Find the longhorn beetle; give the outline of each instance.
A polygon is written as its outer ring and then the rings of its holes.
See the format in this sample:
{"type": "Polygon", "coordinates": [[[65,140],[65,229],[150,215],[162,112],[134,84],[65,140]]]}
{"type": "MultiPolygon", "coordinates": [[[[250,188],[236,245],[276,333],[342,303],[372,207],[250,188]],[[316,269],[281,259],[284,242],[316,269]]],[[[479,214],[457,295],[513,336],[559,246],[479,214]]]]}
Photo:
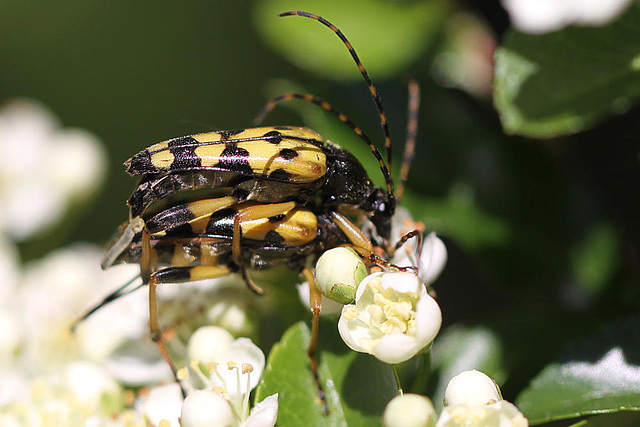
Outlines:
{"type": "Polygon", "coordinates": [[[260,121],[280,102],[298,99],[317,105],[353,130],[368,147],[377,160],[385,182],[385,188],[379,188],[372,182],[363,166],[350,152],[328,141],[310,129],[287,126],[275,126],[211,132],[172,139],[152,145],[124,162],[128,174],[139,177],[139,181],[128,201],[130,217],[106,251],[102,264],[103,269],[119,263],[136,263],[140,265],[142,284],[131,288],[131,282],[117,290],[82,318],[87,317],[102,305],[143,285],[149,285],[150,323],[151,336],[175,374],[176,369],[164,344],[158,318],[156,286],[165,283],[181,283],[238,273],[256,294],[264,291],[251,280],[249,272],[283,264],[303,274],[310,283],[313,316],[311,344],[308,351],[312,369],[317,380],[315,354],[321,299],[313,283],[313,275],[308,266],[326,250],[341,245],[351,245],[368,263],[402,270],[407,268],[393,266],[384,260],[411,237],[421,238],[418,231],[407,233],[395,245],[390,241],[391,221],[405,184],[415,144],[419,98],[417,83],[410,83],[408,129],[407,140],[397,193],[391,175],[391,138],[381,99],[368,74],[350,43],[340,30],[321,16],[301,11],[289,11],[278,16],[300,16],[318,21],[333,31],[347,48],[365,80],[377,109],[385,141],[386,161],[364,132],[330,104],[310,94],[287,93],[270,100],[255,120],[260,121]]]}

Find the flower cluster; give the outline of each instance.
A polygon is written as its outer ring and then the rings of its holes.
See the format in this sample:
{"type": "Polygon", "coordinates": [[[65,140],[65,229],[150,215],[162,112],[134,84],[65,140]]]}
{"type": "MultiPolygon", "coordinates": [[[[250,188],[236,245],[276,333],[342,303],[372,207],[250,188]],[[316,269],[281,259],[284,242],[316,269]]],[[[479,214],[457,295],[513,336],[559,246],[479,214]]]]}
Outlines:
{"type": "Polygon", "coordinates": [[[34,101],[25,99],[8,102],[0,111],[0,149],[3,154],[0,158],[0,230],[15,240],[22,240],[48,228],[57,223],[72,205],[86,201],[99,187],[105,174],[105,154],[101,144],[94,135],[84,130],[62,128],[57,118],[44,106],[34,101]]]}
{"type": "Polygon", "coordinates": [[[265,357],[261,350],[248,338],[233,339],[232,335],[222,327],[208,326],[196,330],[189,342],[188,347],[189,354],[202,357],[191,361],[190,368],[183,368],[179,372],[183,388],[188,392],[188,396],[183,400],[178,383],[152,388],[149,394],[141,398],[137,405],[139,412],[146,414],[151,423],[168,427],[172,426],[193,427],[216,425],[233,427],[274,426],[277,418],[278,402],[277,394],[268,397],[251,409],[249,403],[249,394],[257,385],[265,365],[265,357]]]}

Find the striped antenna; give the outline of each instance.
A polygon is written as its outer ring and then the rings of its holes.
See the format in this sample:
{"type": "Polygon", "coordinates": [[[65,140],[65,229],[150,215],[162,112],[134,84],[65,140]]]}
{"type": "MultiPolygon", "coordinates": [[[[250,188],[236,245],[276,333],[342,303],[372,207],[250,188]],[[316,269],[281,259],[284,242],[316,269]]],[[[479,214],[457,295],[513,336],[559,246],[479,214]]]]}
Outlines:
{"type": "Polygon", "coordinates": [[[392,158],[391,141],[389,128],[381,99],[374,85],[351,44],[343,33],[335,26],[321,16],[307,12],[297,10],[280,13],[278,17],[293,16],[300,16],[312,19],[321,23],[333,31],[341,40],[347,48],[352,57],[359,69],[368,87],[379,114],[381,127],[383,131],[385,139],[385,147],[387,158],[388,169],[391,169],[392,158]]]}
{"type": "Polygon", "coordinates": [[[418,128],[418,116],[420,104],[420,89],[417,81],[412,79],[409,83],[408,117],[407,126],[407,137],[405,147],[396,194],[396,198],[398,202],[402,199],[408,175],[411,162],[415,154],[415,146],[418,128]]]}
{"type": "Polygon", "coordinates": [[[329,103],[311,94],[287,93],[282,95],[275,97],[268,101],[260,112],[253,121],[254,126],[260,124],[263,120],[275,107],[279,103],[296,99],[308,102],[318,106],[335,117],[340,121],[352,129],[367,145],[378,161],[380,169],[383,174],[387,188],[388,194],[393,195],[393,183],[390,171],[387,165],[384,161],[379,151],[366,134],[345,115],[336,109],[329,103]]]}

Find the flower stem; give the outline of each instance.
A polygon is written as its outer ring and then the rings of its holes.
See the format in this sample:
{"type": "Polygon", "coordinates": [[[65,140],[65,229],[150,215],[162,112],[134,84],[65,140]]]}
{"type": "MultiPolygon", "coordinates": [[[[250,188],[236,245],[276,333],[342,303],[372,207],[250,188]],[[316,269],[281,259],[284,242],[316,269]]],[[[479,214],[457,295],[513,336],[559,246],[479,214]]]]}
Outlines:
{"type": "Polygon", "coordinates": [[[430,374],[431,368],[431,357],[430,350],[429,350],[422,353],[419,357],[419,370],[416,376],[416,380],[414,382],[411,387],[411,392],[418,394],[424,394],[429,381],[430,374]]]}
{"type": "Polygon", "coordinates": [[[403,395],[403,391],[396,364],[392,364],[391,366],[394,374],[397,386],[398,392],[399,395],[403,395]]]}

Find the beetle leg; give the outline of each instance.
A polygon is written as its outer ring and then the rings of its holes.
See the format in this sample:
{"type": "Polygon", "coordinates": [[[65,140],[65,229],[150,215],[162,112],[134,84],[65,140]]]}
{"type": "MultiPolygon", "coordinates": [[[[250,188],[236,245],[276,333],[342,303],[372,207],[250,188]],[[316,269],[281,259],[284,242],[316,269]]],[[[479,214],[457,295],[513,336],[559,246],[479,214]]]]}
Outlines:
{"type": "Polygon", "coordinates": [[[310,295],[310,306],[312,313],[312,321],[311,338],[307,352],[310,362],[310,368],[314,377],[318,391],[319,397],[323,404],[324,413],[328,413],[328,408],[324,391],[319,376],[318,369],[317,356],[316,358],[319,327],[319,321],[322,304],[322,295],[315,285],[315,279],[313,274],[309,268],[305,268],[302,273],[309,285],[310,295]]]}
{"type": "Polygon", "coordinates": [[[368,253],[373,253],[374,249],[371,242],[358,227],[344,216],[336,212],[332,212],[333,220],[353,245],[355,247],[364,249],[368,253]]]}
{"type": "Polygon", "coordinates": [[[383,259],[374,252],[374,248],[371,242],[362,232],[359,228],[355,226],[352,222],[342,215],[336,212],[332,212],[333,220],[343,233],[344,233],[351,243],[349,246],[351,247],[367,261],[371,264],[383,267],[390,270],[401,271],[411,271],[415,272],[418,269],[414,267],[402,267],[396,266],[383,259]]]}
{"type": "Polygon", "coordinates": [[[245,265],[243,256],[241,243],[242,235],[241,222],[271,217],[288,212],[296,206],[295,202],[280,203],[261,205],[255,205],[240,209],[234,217],[232,247],[232,254],[234,261],[238,266],[242,277],[245,282],[252,291],[259,295],[264,295],[264,290],[255,284],[251,279],[245,265]]]}
{"type": "MultiPolygon", "coordinates": [[[[175,365],[165,345],[162,329],[159,324],[158,315],[157,292],[157,285],[166,283],[170,283],[174,284],[219,277],[229,274],[231,271],[228,267],[214,266],[190,266],[188,267],[169,267],[161,269],[151,274],[148,282],[149,288],[149,311],[150,315],[149,322],[150,333],[153,341],[157,346],[163,358],[169,366],[177,383],[180,384],[175,365]]],[[[183,397],[186,397],[186,391],[181,387],[183,397]]]]}

